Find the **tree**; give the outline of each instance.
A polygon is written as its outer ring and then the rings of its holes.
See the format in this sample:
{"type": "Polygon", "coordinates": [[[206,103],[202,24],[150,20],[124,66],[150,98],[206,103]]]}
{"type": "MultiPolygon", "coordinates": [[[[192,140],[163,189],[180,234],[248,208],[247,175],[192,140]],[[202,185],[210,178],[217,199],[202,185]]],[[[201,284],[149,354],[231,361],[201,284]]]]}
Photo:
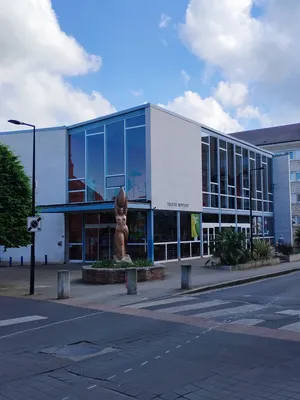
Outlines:
{"type": "Polygon", "coordinates": [[[30,235],[27,231],[27,218],[31,212],[31,186],[29,177],[26,174],[24,168],[19,159],[6,145],[0,143],[0,246],[4,246],[4,251],[8,248],[16,248],[26,246],[30,243],[30,235]]]}

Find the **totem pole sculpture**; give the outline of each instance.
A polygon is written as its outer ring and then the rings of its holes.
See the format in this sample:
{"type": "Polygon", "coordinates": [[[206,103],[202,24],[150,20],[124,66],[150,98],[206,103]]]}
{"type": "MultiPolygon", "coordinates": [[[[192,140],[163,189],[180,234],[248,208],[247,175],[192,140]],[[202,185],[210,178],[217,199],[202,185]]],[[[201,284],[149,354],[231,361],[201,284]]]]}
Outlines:
{"type": "Polygon", "coordinates": [[[121,187],[118,195],[115,200],[115,211],[116,225],[114,239],[114,260],[117,262],[125,262],[132,263],[130,256],[126,252],[126,247],[128,239],[129,232],[127,224],[127,214],[128,204],[127,200],[126,195],[123,188],[121,187]]]}

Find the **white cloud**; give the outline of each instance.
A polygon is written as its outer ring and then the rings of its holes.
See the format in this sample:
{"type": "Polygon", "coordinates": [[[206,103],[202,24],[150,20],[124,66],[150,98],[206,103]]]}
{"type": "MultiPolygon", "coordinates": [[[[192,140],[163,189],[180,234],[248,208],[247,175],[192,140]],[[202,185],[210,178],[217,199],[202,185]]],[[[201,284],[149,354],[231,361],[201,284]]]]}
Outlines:
{"type": "Polygon", "coordinates": [[[161,40],[161,41],[164,46],[167,47],[168,47],[168,42],[164,39],[161,40]]]}
{"type": "Polygon", "coordinates": [[[286,121],[289,114],[291,123],[299,119],[300,98],[298,94],[300,89],[300,80],[299,76],[300,62],[299,42],[300,30],[300,0],[283,1],[279,0],[264,1],[260,0],[190,0],[186,11],[185,22],[179,29],[181,39],[186,45],[199,59],[216,68],[224,79],[231,82],[239,82],[248,86],[251,90],[251,102],[254,108],[262,105],[267,108],[272,120],[280,121],[280,115],[286,121]],[[253,17],[252,10],[254,5],[261,7],[260,17],[253,17]]]}
{"type": "Polygon", "coordinates": [[[238,131],[242,129],[242,127],[237,120],[233,119],[229,114],[225,112],[221,105],[212,97],[202,99],[199,94],[191,91],[186,91],[183,96],[177,97],[165,105],[160,104],[160,106],[199,122],[208,126],[226,133],[238,131]]]}
{"type": "Polygon", "coordinates": [[[235,107],[244,104],[247,99],[248,89],[246,85],[242,83],[232,83],[228,82],[220,81],[216,89],[215,90],[214,97],[221,102],[224,106],[229,107],[235,107]]]}
{"type": "Polygon", "coordinates": [[[167,28],[171,20],[171,17],[163,13],[162,13],[160,17],[159,26],[162,30],[162,28],[167,28]]]}
{"type": "Polygon", "coordinates": [[[187,72],[183,69],[181,71],[181,75],[183,79],[186,86],[187,86],[190,80],[190,77],[187,72]]]}
{"type": "Polygon", "coordinates": [[[133,96],[138,97],[142,96],[143,92],[143,90],[141,89],[135,90],[131,89],[130,92],[133,96]]]}
{"type": "Polygon", "coordinates": [[[34,123],[39,127],[60,124],[68,124],[114,112],[115,108],[99,92],[86,93],[70,85],[64,78],[85,74],[99,70],[101,66],[101,57],[87,53],[74,38],[65,34],[60,28],[50,0],[37,1],[31,0],[12,1],[0,0],[0,47],[1,51],[0,64],[0,98],[2,99],[0,111],[0,130],[16,129],[6,123],[7,119],[12,118],[23,120],[30,123],[34,123]]]}

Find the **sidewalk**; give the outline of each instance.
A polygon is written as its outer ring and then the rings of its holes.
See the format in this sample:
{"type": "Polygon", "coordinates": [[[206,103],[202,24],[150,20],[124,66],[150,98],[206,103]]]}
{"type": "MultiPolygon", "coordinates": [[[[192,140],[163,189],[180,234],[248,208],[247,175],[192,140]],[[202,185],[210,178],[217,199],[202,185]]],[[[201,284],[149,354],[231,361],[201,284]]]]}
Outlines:
{"type": "MultiPolygon", "coordinates": [[[[36,294],[30,298],[45,300],[56,300],[57,288],[57,270],[68,269],[71,271],[71,299],[60,301],[63,303],[83,306],[87,306],[92,303],[109,304],[116,306],[120,306],[127,305],[141,301],[174,295],[181,293],[180,287],[181,281],[181,264],[188,264],[192,265],[192,284],[193,288],[202,288],[213,285],[218,285],[241,279],[250,279],[254,277],[267,274],[300,269],[300,263],[285,263],[274,266],[264,267],[242,271],[227,271],[208,269],[203,267],[205,263],[205,259],[193,260],[169,263],[165,263],[166,271],[166,279],[163,281],[157,281],[138,283],[138,294],[133,296],[127,296],[125,284],[111,285],[93,285],[81,283],[81,264],[75,264],[39,266],[36,269],[36,277],[35,284],[36,294]]],[[[0,296],[28,297],[29,287],[29,267],[22,267],[0,268],[0,296]]]]}

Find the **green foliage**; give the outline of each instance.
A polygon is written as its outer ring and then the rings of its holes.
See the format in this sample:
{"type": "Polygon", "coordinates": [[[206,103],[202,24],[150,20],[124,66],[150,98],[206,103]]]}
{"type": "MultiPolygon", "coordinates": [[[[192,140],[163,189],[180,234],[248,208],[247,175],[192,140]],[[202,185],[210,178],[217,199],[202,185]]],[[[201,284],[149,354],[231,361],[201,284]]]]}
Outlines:
{"type": "Polygon", "coordinates": [[[0,143],[0,245],[5,248],[14,248],[26,246],[30,243],[30,235],[27,231],[27,218],[30,214],[31,210],[31,186],[29,177],[27,176],[19,159],[6,145],[0,143]]]}
{"type": "Polygon", "coordinates": [[[272,258],[272,247],[269,242],[268,242],[264,240],[258,239],[253,241],[253,255],[256,260],[271,260],[272,258]]]}
{"type": "Polygon", "coordinates": [[[294,254],[294,249],[292,245],[293,244],[287,243],[284,244],[279,246],[278,247],[279,252],[286,256],[294,254]]]}
{"type": "Polygon", "coordinates": [[[250,258],[250,254],[246,247],[246,239],[244,234],[240,232],[235,232],[234,228],[229,228],[221,231],[216,237],[213,247],[213,255],[215,258],[219,258],[223,265],[229,265],[233,266],[238,264],[247,262],[250,258]]]}
{"type": "Polygon", "coordinates": [[[295,242],[298,248],[299,246],[300,248],[300,228],[299,226],[296,230],[295,235],[295,242]]]}
{"type": "Polygon", "coordinates": [[[111,259],[106,259],[108,260],[103,260],[95,261],[92,265],[93,268],[105,268],[103,269],[110,268],[127,268],[138,267],[140,268],[153,266],[153,262],[149,261],[151,260],[139,259],[133,261],[133,263],[122,262],[118,262],[118,263],[111,259]]]}

